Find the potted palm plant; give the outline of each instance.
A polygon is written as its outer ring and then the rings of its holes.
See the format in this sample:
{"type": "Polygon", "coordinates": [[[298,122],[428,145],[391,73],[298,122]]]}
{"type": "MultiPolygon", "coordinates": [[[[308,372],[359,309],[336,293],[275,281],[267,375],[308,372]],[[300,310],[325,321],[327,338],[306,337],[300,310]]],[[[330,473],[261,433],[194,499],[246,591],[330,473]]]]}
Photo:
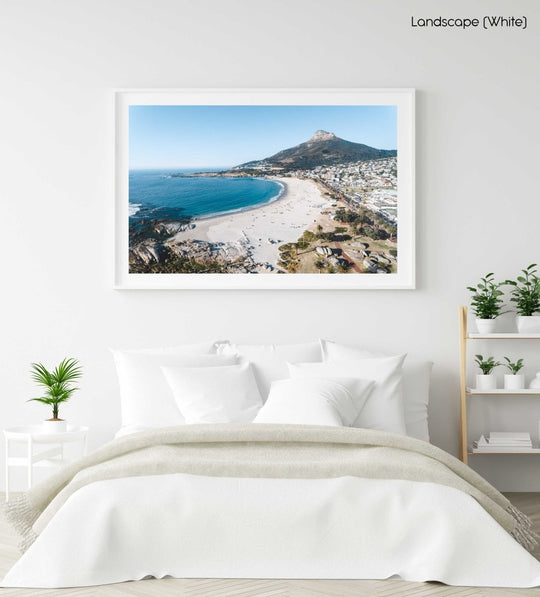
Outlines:
{"type": "Polygon", "coordinates": [[[512,373],[504,375],[504,388],[510,390],[519,390],[523,389],[525,385],[524,381],[524,375],[518,372],[524,367],[523,359],[521,358],[514,362],[512,362],[509,358],[505,356],[506,363],[503,365],[512,373]]]}
{"type": "Polygon", "coordinates": [[[523,275],[518,276],[516,280],[507,280],[503,283],[513,287],[510,300],[516,305],[518,333],[540,333],[540,279],[537,274],[537,264],[531,264],[526,268],[521,270],[523,275]]]}
{"type": "Polygon", "coordinates": [[[77,359],[73,358],[65,358],[54,370],[50,371],[41,363],[32,363],[31,368],[31,373],[32,379],[44,389],[44,394],[39,397],[29,399],[29,401],[37,401],[48,405],[52,407],[52,418],[43,422],[43,430],[50,433],[56,433],[66,431],[67,427],[66,421],[59,418],[59,405],[69,400],[72,395],[78,388],[73,385],[82,375],[82,369],[77,359]]]}
{"type": "Polygon", "coordinates": [[[501,283],[495,282],[493,273],[488,273],[482,278],[476,287],[468,286],[467,289],[473,293],[471,301],[473,311],[476,316],[476,325],[479,333],[494,333],[496,324],[495,319],[500,315],[503,304],[502,297],[504,293],[500,289],[501,283]]]}
{"type": "Polygon", "coordinates": [[[484,391],[488,391],[496,389],[496,379],[492,372],[494,368],[502,364],[494,359],[491,355],[488,359],[484,359],[483,355],[477,354],[475,357],[475,361],[482,372],[482,374],[476,374],[476,389],[484,391]]]}

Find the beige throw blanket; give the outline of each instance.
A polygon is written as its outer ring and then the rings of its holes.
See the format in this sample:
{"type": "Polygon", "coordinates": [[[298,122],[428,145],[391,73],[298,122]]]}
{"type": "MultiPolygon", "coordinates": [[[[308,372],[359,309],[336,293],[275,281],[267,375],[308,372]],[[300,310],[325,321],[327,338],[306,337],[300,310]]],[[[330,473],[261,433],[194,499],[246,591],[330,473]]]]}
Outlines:
{"type": "Polygon", "coordinates": [[[192,425],[164,428],[141,432],[111,442],[89,455],[66,466],[7,506],[8,517],[23,536],[22,549],[27,548],[71,495],[81,487],[97,481],[133,476],[179,473],[226,477],[307,478],[328,478],[351,476],[375,479],[395,479],[438,483],[469,493],[509,533],[530,552],[536,544],[536,535],[530,530],[531,522],[499,492],[474,471],[441,449],[419,440],[394,434],[371,430],[351,428],[295,425],[223,424],[219,425],[192,425]]]}

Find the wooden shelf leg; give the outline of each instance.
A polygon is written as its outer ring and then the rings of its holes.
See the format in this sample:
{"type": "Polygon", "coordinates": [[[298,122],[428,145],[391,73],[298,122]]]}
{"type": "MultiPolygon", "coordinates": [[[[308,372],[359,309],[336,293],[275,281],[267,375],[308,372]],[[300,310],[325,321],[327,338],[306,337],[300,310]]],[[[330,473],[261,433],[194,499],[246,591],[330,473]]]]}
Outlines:
{"type": "Polygon", "coordinates": [[[468,436],[467,425],[467,405],[466,382],[466,347],[467,325],[467,307],[460,307],[459,312],[459,322],[460,362],[460,459],[466,464],[468,464],[468,453],[467,440],[468,436]]]}

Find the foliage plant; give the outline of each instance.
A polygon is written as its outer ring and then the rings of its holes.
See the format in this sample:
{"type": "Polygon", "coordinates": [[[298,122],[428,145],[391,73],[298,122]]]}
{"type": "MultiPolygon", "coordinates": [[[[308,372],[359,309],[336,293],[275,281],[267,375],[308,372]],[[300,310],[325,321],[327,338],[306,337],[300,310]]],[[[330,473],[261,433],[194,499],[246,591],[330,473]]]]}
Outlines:
{"type": "Polygon", "coordinates": [[[475,357],[475,361],[478,366],[481,370],[484,375],[489,375],[495,367],[502,365],[500,362],[494,360],[494,357],[491,356],[485,360],[484,359],[483,355],[477,354],[475,357]]]}
{"type": "Polygon", "coordinates": [[[471,303],[476,317],[480,319],[494,319],[500,315],[503,303],[502,297],[504,293],[500,289],[501,283],[495,282],[493,273],[487,273],[476,287],[468,286],[467,289],[473,293],[471,303]]]}
{"type": "Polygon", "coordinates": [[[512,362],[509,358],[505,356],[504,358],[507,362],[504,366],[511,371],[512,374],[515,375],[524,367],[523,360],[522,357],[515,362],[512,362]]]}
{"type": "Polygon", "coordinates": [[[73,358],[65,358],[53,371],[49,371],[42,363],[32,363],[31,368],[31,378],[44,389],[44,393],[41,397],[32,398],[28,401],[37,401],[52,406],[52,420],[58,420],[59,408],[59,404],[66,402],[78,388],[73,385],[82,375],[82,369],[77,359],[73,358]]]}
{"type": "Polygon", "coordinates": [[[518,276],[516,280],[506,280],[504,284],[513,286],[510,301],[515,303],[517,314],[524,316],[531,316],[540,310],[540,279],[537,274],[537,264],[531,264],[526,269],[521,270],[523,275],[518,276]]]}

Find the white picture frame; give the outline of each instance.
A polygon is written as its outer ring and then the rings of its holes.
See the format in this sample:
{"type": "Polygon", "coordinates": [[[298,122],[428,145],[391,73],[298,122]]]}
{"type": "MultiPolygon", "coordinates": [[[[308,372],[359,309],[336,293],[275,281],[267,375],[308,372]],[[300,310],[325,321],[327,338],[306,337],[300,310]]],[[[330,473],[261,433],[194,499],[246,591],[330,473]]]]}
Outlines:
{"type": "Polygon", "coordinates": [[[115,288],[120,289],[415,289],[415,93],[413,89],[358,89],[185,89],[117,90],[114,94],[115,120],[115,288]],[[254,275],[250,273],[136,273],[130,271],[129,254],[130,213],[129,209],[130,195],[130,110],[131,106],[219,106],[303,107],[308,106],[395,106],[397,113],[396,123],[397,155],[397,260],[395,271],[388,273],[290,273],[283,274],[263,273],[254,275]]]}

